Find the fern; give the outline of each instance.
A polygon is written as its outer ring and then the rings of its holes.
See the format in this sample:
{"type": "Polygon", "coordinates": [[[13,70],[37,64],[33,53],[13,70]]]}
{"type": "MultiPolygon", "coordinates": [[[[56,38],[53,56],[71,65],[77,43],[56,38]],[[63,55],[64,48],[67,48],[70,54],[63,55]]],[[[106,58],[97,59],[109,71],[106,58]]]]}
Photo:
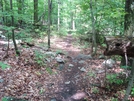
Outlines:
{"type": "Polygon", "coordinates": [[[6,68],[10,68],[10,66],[9,65],[4,63],[0,61],[0,66],[2,69],[3,70],[8,69],[6,68]]]}

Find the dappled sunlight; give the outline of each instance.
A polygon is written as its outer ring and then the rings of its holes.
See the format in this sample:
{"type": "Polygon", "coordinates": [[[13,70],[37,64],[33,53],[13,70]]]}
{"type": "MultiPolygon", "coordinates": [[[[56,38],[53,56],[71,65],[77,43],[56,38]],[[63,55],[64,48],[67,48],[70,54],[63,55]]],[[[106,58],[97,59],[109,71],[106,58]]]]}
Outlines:
{"type": "MultiPolygon", "coordinates": [[[[52,48],[61,50],[65,51],[74,52],[76,54],[80,53],[81,51],[79,47],[78,46],[74,46],[73,47],[72,42],[76,41],[73,37],[69,35],[67,38],[60,38],[56,37],[52,38],[51,42],[52,42],[51,46],[52,48]],[[55,40],[55,38],[56,38],[56,39],[55,40]]],[[[73,53],[72,55],[74,55],[73,53]]]]}

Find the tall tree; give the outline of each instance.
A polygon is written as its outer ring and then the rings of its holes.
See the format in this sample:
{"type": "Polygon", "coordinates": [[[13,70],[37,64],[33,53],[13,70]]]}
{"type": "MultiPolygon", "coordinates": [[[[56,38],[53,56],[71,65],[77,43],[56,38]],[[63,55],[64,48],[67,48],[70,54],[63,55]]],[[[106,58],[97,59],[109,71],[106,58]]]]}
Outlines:
{"type": "Polygon", "coordinates": [[[96,22],[94,18],[93,10],[92,5],[93,5],[92,0],[90,0],[90,10],[91,14],[92,28],[92,34],[93,32],[92,38],[93,42],[92,49],[93,52],[93,47],[95,47],[95,49],[92,55],[95,55],[97,50],[96,36],[95,23],[96,22]]]}
{"type": "Polygon", "coordinates": [[[58,0],[58,21],[57,19],[58,23],[58,32],[60,28],[60,0],[58,0]]]}
{"type": "Polygon", "coordinates": [[[52,1],[48,0],[48,48],[50,48],[50,27],[51,21],[50,23],[51,19],[51,2],[52,1]]]}
{"type": "Polygon", "coordinates": [[[71,20],[70,18],[71,23],[70,24],[70,28],[73,30],[75,30],[75,12],[76,14],[75,9],[74,3],[76,3],[74,1],[70,1],[70,9],[71,13],[70,11],[70,16],[71,20]]]}
{"type": "MultiPolygon", "coordinates": [[[[3,13],[3,0],[0,0],[0,9],[3,13]]],[[[4,24],[5,20],[3,15],[2,18],[2,24],[4,24]]]]}
{"type": "Polygon", "coordinates": [[[34,25],[36,25],[38,21],[38,0],[34,0],[34,25]]]}
{"type": "Polygon", "coordinates": [[[18,22],[19,26],[23,25],[22,24],[22,17],[20,17],[21,14],[24,14],[22,13],[23,11],[23,2],[25,1],[21,0],[17,0],[18,11],[19,17],[18,22]]]}
{"type": "Polygon", "coordinates": [[[132,19],[131,19],[134,13],[133,12],[131,8],[131,4],[133,4],[134,0],[125,0],[125,11],[126,11],[124,25],[124,29],[125,31],[128,30],[129,27],[131,23],[132,19]]]}
{"type": "Polygon", "coordinates": [[[4,23],[5,25],[9,25],[10,23],[10,22],[7,15],[8,15],[7,11],[8,13],[9,12],[10,8],[9,2],[6,0],[4,0],[4,5],[5,7],[3,12],[6,12],[5,16],[4,19],[4,23]]]}
{"type": "MultiPolygon", "coordinates": [[[[14,45],[15,50],[17,55],[20,55],[20,51],[19,53],[18,48],[15,40],[14,27],[12,30],[12,38],[14,45]]],[[[11,24],[13,28],[14,25],[14,17],[12,12],[11,17],[11,24]]],[[[10,0],[10,10],[13,11],[13,9],[12,0],[10,0]]]]}

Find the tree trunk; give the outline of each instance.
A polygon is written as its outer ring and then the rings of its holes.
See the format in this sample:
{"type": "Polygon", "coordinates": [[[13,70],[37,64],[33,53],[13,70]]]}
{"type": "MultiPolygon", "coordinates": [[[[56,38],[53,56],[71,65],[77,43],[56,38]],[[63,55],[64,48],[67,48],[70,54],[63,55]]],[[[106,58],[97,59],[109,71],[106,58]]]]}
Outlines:
{"type": "MultiPolygon", "coordinates": [[[[8,12],[10,10],[10,6],[8,1],[6,0],[4,0],[5,7],[5,11],[8,12]]],[[[5,18],[4,16],[4,25],[8,26],[10,22],[8,19],[7,15],[5,18]]]]}
{"type": "Polygon", "coordinates": [[[121,101],[127,101],[130,93],[131,91],[132,85],[133,87],[134,75],[134,58],[133,61],[132,66],[131,70],[132,68],[131,73],[131,79],[129,81],[128,86],[126,90],[126,93],[123,100],[121,101]]]}
{"type": "Polygon", "coordinates": [[[60,1],[58,0],[58,32],[60,28],[60,1]]]}
{"type": "Polygon", "coordinates": [[[90,0],[90,10],[91,14],[92,28],[92,33],[93,31],[92,40],[93,42],[92,47],[92,51],[93,51],[92,55],[94,56],[96,54],[97,50],[96,36],[95,25],[95,21],[93,13],[92,4],[92,0],[90,0]],[[93,49],[94,46],[95,49],[93,49]]]}
{"type": "MultiPolygon", "coordinates": [[[[14,45],[15,50],[17,55],[20,55],[20,52],[18,50],[17,45],[15,40],[14,29],[12,29],[12,38],[14,45]]],[[[12,21],[11,25],[14,26],[14,18],[12,14],[11,17],[11,23],[12,21]]],[[[10,6],[11,12],[13,9],[12,4],[12,0],[10,0],[10,6]]]]}
{"type": "Polygon", "coordinates": [[[49,5],[50,9],[50,25],[52,25],[52,15],[51,17],[52,13],[52,6],[53,2],[52,1],[54,0],[50,0],[50,5],[49,3],[50,7],[49,5]]]}
{"type": "Polygon", "coordinates": [[[72,11],[71,16],[71,27],[72,25],[71,29],[74,30],[75,30],[75,22],[74,17],[74,13],[72,11]]]}
{"type": "Polygon", "coordinates": [[[37,25],[38,19],[38,0],[34,0],[34,25],[37,25]]]}
{"type": "Polygon", "coordinates": [[[128,30],[129,26],[130,26],[132,18],[131,20],[131,18],[133,15],[131,8],[131,5],[134,1],[134,0],[126,0],[125,3],[125,9],[126,13],[124,17],[125,21],[124,22],[124,31],[128,30]]]}
{"type": "Polygon", "coordinates": [[[50,4],[50,0],[48,0],[48,48],[50,48],[50,27],[51,15],[51,9],[50,4]]]}
{"type": "MultiPolygon", "coordinates": [[[[3,9],[3,0],[0,0],[0,9],[3,13],[4,10],[3,9]]],[[[2,24],[4,24],[5,20],[3,15],[2,18],[2,24]]]]}
{"type": "MultiPolygon", "coordinates": [[[[21,0],[17,0],[18,12],[19,15],[23,14],[23,1],[21,0]]],[[[21,20],[19,16],[18,23],[21,28],[22,22],[22,18],[21,20]]]]}

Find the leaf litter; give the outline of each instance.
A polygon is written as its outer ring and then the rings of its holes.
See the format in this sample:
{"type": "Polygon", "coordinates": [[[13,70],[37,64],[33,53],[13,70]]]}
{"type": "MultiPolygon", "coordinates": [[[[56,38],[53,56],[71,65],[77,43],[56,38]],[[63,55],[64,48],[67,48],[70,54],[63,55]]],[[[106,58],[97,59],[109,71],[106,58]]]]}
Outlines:
{"type": "MultiPolygon", "coordinates": [[[[44,55],[46,51],[43,50],[39,48],[32,47],[26,48],[19,46],[19,47],[21,51],[21,55],[20,56],[16,56],[14,50],[15,49],[10,49],[9,52],[8,58],[7,58],[3,60],[0,56],[0,60],[4,62],[5,61],[12,67],[4,70],[3,71],[0,67],[0,80],[4,80],[0,83],[0,98],[7,97],[12,97],[20,99],[23,99],[31,101],[49,101],[52,99],[64,101],[69,101],[74,98],[79,101],[85,101],[76,98],[86,99],[88,101],[110,101],[110,99],[115,98],[116,98],[120,101],[122,99],[123,95],[124,94],[122,90],[126,87],[124,86],[121,87],[117,85],[106,85],[110,87],[110,88],[105,87],[105,74],[104,72],[100,73],[96,72],[99,70],[104,70],[104,68],[102,68],[100,64],[104,61],[103,59],[99,59],[96,57],[92,59],[84,60],[84,64],[78,63],[80,61],[74,61],[73,58],[82,53],[87,54],[85,50],[81,50],[80,48],[77,48],[72,45],[72,42],[77,40],[71,38],[71,36],[68,36],[62,40],[56,39],[52,39],[53,44],[52,45],[51,51],[56,52],[58,51],[56,50],[62,50],[63,54],[64,52],[66,53],[59,57],[61,57],[65,59],[65,63],[63,65],[63,70],[59,70],[59,65],[60,65],[55,59],[51,59],[51,61],[47,62],[46,62],[44,58],[43,63],[46,65],[39,65],[35,60],[35,56],[34,52],[35,50],[40,52],[44,55]],[[80,71],[79,67],[85,69],[84,71],[80,71]],[[71,67],[69,67],[69,63],[70,64],[74,65],[71,67]]],[[[119,69],[119,64],[117,64],[115,70],[107,70],[107,73],[115,73],[116,70],[119,69]]],[[[0,54],[5,54],[5,52],[1,51],[0,50],[0,54]]],[[[88,53],[89,55],[89,50],[88,53]]]]}

